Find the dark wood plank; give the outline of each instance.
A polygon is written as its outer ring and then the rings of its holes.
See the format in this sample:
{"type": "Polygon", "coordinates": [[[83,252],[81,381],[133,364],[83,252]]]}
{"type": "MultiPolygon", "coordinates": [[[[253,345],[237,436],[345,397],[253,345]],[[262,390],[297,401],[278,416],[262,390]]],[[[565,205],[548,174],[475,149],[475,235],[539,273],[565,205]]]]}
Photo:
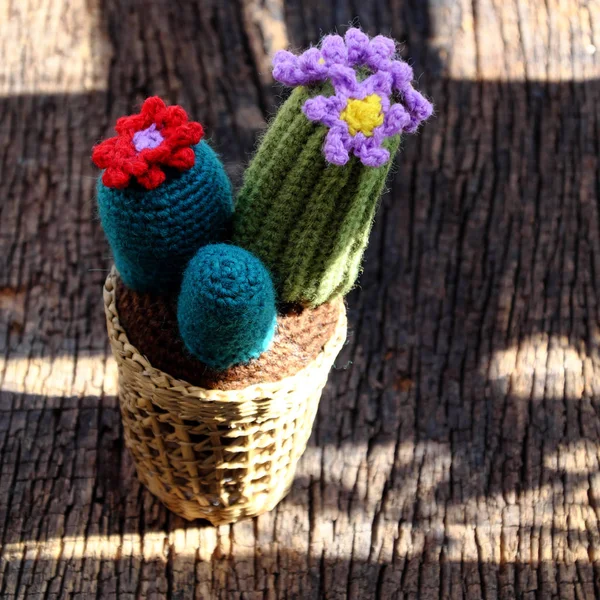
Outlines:
{"type": "Polygon", "coordinates": [[[599,164],[600,71],[598,61],[600,4],[596,1],[406,0],[332,0],[73,1],[0,3],[0,583],[1,598],[541,598],[594,598],[600,596],[599,546],[600,347],[597,273],[600,269],[599,164]],[[284,45],[300,48],[357,19],[370,33],[390,33],[403,42],[402,53],[413,60],[420,85],[436,103],[436,116],[417,136],[406,140],[378,216],[359,288],[349,296],[351,334],[324,395],[315,429],[290,496],[271,514],[226,528],[189,524],[166,512],[136,481],[122,439],[116,396],[116,375],[105,337],[100,288],[111,260],[95,214],[90,146],[108,133],[114,120],[152,93],[183,105],[204,124],[236,183],[281,92],[268,78],[269,53],[284,45]]]}

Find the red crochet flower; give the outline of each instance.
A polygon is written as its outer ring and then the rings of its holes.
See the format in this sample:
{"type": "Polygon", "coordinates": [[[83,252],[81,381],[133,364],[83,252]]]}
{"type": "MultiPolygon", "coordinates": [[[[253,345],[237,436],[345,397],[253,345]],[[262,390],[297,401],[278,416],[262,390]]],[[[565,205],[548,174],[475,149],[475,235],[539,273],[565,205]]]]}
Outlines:
{"type": "Polygon", "coordinates": [[[157,96],[146,99],[139,114],[118,118],[115,128],[118,136],[105,140],[93,148],[92,161],[100,168],[105,169],[102,180],[105,186],[121,189],[127,187],[131,177],[135,177],[140,184],[147,189],[154,189],[164,182],[166,176],[161,167],[171,167],[181,170],[191,169],[195,162],[195,153],[191,147],[199,142],[203,136],[203,129],[200,123],[189,121],[186,112],[179,106],[168,106],[157,96]]]}

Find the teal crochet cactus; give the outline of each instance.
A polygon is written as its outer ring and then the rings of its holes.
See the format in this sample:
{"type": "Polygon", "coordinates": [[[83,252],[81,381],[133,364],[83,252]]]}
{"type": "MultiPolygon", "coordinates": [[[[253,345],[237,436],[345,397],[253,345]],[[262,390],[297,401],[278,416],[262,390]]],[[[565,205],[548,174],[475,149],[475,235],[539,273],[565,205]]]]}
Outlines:
{"type": "Polygon", "coordinates": [[[274,289],[269,273],[257,258],[242,248],[224,244],[215,244],[202,247],[190,261],[185,271],[178,301],[177,315],[180,334],[189,352],[204,363],[218,370],[224,370],[233,365],[244,363],[258,356],[267,349],[274,335],[277,314],[274,289]]]}
{"type": "Polygon", "coordinates": [[[147,189],[136,183],[132,183],[122,189],[106,186],[100,179],[97,188],[99,215],[114,256],[115,264],[125,284],[136,291],[164,294],[176,291],[188,261],[202,245],[224,239],[230,232],[233,204],[231,186],[219,158],[205,141],[193,146],[195,161],[190,169],[181,171],[167,170],[165,181],[153,189],[147,189]]]}

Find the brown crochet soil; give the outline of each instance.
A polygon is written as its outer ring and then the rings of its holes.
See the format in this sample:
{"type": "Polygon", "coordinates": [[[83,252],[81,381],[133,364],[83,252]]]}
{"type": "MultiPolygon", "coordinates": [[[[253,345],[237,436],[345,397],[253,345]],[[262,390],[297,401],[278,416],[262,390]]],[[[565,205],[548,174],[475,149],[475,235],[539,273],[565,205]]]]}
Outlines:
{"type": "Polygon", "coordinates": [[[174,377],[206,389],[240,389],[252,384],[276,381],[296,373],[314,359],[334,333],[339,314],[339,306],[336,301],[322,305],[315,309],[294,308],[279,316],[276,335],[270,349],[258,358],[245,365],[239,365],[224,371],[216,371],[193,357],[187,352],[178,332],[176,313],[176,299],[136,293],[128,288],[119,280],[116,289],[116,302],[120,321],[126,332],[130,342],[157,368],[174,377]]]}

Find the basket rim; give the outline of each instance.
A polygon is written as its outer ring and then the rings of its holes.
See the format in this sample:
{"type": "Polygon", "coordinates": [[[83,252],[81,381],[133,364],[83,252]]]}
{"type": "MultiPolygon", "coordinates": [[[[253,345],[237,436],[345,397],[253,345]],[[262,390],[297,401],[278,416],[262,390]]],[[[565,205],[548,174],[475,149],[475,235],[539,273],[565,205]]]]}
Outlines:
{"type": "Polygon", "coordinates": [[[334,332],[316,357],[304,367],[294,374],[275,381],[252,384],[244,388],[225,390],[214,388],[204,388],[175,377],[153,366],[147,357],[131,343],[120,321],[116,303],[116,281],[120,277],[114,264],[104,283],[103,298],[109,339],[114,352],[119,354],[121,359],[133,361],[139,365],[141,375],[156,382],[157,387],[171,389],[186,397],[208,400],[242,403],[250,399],[278,395],[287,390],[295,390],[304,380],[314,385],[315,373],[321,371],[327,364],[327,373],[346,340],[347,322],[346,310],[343,298],[338,299],[339,315],[334,332]]]}

